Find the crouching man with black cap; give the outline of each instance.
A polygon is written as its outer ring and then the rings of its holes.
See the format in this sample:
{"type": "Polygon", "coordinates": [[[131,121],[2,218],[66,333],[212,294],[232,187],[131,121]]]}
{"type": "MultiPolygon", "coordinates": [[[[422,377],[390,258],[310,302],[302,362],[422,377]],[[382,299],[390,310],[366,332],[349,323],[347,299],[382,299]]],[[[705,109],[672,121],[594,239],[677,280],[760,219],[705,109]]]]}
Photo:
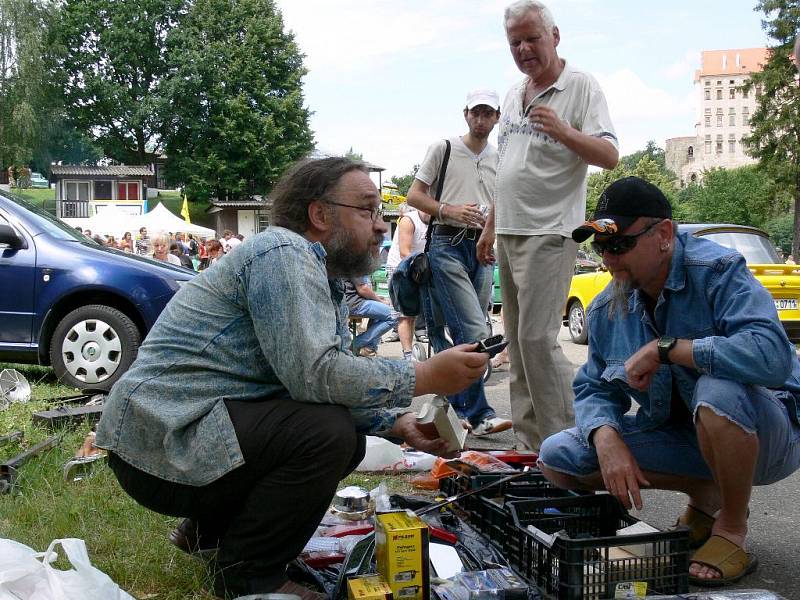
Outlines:
{"type": "Polygon", "coordinates": [[[677,232],[669,203],[658,188],[634,176],[615,181],[601,195],[594,218],[572,232],[573,239],[581,243],[594,234],[593,246],[614,278],[588,310],[589,357],[574,380],[576,426],[547,438],[541,447],[540,466],[550,481],[564,488],[606,490],[628,506],[642,507],[640,488],[677,490],[688,495],[688,506],[677,522],[689,527],[691,544],[699,549],[691,559],[690,580],[693,585],[720,586],[736,581],[757,568],[757,558],[745,550],[748,510],[752,485],[767,485],[787,477],[800,467],[800,425],[797,417],[800,394],[800,364],[780,322],[771,295],[750,273],[741,254],[708,240],[677,232]],[[640,406],[636,415],[628,415],[632,398],[640,406]]]}

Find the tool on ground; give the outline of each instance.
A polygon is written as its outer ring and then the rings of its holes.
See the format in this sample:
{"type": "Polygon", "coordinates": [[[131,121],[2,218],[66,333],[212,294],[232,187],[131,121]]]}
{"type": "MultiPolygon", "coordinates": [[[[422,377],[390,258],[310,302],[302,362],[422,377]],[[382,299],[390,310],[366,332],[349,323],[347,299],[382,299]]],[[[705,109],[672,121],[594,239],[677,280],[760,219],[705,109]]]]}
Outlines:
{"type": "Polygon", "coordinates": [[[32,457],[57,445],[61,439],[61,435],[56,435],[48,438],[7,461],[0,464],[0,494],[10,493],[13,490],[16,480],[19,468],[32,457]]]}
{"type": "Polygon", "coordinates": [[[6,435],[0,436],[0,446],[20,440],[23,436],[23,431],[15,431],[6,435]]]}
{"type": "Polygon", "coordinates": [[[107,456],[103,453],[93,454],[93,455],[74,458],[66,462],[63,467],[63,476],[65,481],[70,482],[78,482],[90,478],[94,473],[94,463],[104,460],[107,456]]]}
{"type": "Polygon", "coordinates": [[[501,485],[518,478],[530,472],[530,468],[526,467],[521,471],[470,490],[449,496],[443,500],[421,509],[414,511],[416,515],[420,516],[440,509],[445,506],[469,496],[481,493],[490,488],[501,485]]]}
{"type": "MultiPolygon", "coordinates": [[[[32,417],[35,422],[44,423],[51,428],[57,428],[69,424],[80,422],[87,422],[92,423],[98,421],[102,415],[105,395],[101,394],[83,396],[88,400],[85,404],[74,407],[69,407],[64,404],[59,405],[53,409],[44,411],[34,412],[32,417]]],[[[71,402],[79,402],[80,398],[66,398],[71,402]]]]}

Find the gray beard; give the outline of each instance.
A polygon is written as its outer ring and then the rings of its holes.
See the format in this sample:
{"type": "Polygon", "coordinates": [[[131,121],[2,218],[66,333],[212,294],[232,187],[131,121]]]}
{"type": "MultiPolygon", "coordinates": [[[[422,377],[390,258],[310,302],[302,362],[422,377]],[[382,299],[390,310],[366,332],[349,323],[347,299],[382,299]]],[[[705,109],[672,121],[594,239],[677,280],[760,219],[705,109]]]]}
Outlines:
{"type": "Polygon", "coordinates": [[[624,318],[627,314],[628,304],[628,300],[632,287],[629,281],[620,281],[612,278],[611,285],[611,297],[608,308],[608,316],[609,320],[613,320],[618,315],[624,318]]]}
{"type": "Polygon", "coordinates": [[[326,254],[326,267],[331,277],[347,279],[365,276],[370,274],[380,266],[380,257],[372,254],[369,250],[362,253],[353,252],[353,239],[349,232],[341,227],[336,227],[335,232],[325,246],[326,254]]]}

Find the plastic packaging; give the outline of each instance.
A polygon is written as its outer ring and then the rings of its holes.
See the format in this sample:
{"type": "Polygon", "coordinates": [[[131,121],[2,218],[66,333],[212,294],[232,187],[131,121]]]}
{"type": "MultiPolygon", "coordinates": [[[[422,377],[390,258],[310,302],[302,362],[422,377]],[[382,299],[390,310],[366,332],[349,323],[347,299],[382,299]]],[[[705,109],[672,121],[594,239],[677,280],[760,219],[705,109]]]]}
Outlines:
{"type": "Polygon", "coordinates": [[[783,596],[771,591],[759,589],[745,589],[743,590],[726,590],[702,592],[695,592],[678,595],[660,596],[649,595],[645,597],[645,600],[788,600],[783,596]]]}

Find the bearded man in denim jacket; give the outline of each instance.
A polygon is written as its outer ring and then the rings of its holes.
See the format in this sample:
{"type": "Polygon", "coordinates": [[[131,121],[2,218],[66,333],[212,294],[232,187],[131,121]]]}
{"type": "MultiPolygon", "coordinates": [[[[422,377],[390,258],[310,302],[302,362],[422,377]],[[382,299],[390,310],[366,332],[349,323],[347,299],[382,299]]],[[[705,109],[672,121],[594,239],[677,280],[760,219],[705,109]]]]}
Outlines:
{"type": "Polygon", "coordinates": [[[448,446],[433,430],[419,427],[408,407],[414,395],[455,393],[477,380],[486,368],[487,355],[472,352],[476,345],[458,346],[423,363],[352,356],[341,279],[357,277],[373,271],[387,227],[381,217],[381,198],[364,165],[340,157],[300,163],[290,170],[272,192],[274,226],[252,237],[179,290],[142,344],[135,363],[112,389],[97,431],[96,445],[109,450],[109,463],[124,490],[142,505],[163,514],[188,517],[171,537],[184,550],[216,550],[212,558],[213,592],[225,597],[268,592],[295,593],[300,591],[286,580],[286,564],[299,554],[327,510],[338,483],[363,459],[366,432],[401,440],[418,449],[442,455],[448,446]]]}
{"type": "Polygon", "coordinates": [[[756,557],[745,550],[748,508],[752,485],[768,485],[789,476],[800,467],[800,429],[797,398],[800,391],[800,364],[779,320],[770,294],[752,275],[740,254],[708,240],[677,233],[668,201],[657,187],[632,176],[611,184],[600,197],[593,219],[573,232],[574,241],[582,242],[594,234],[594,245],[614,279],[592,303],[588,313],[590,355],[574,381],[576,427],[551,436],[542,445],[540,459],[544,473],[558,486],[581,489],[606,489],[627,507],[641,508],[641,487],[682,491],[688,495],[688,507],[677,523],[689,526],[690,543],[700,548],[691,559],[689,580],[695,585],[716,586],[732,583],[757,568],[756,557]],[[631,399],[638,404],[638,413],[630,416],[631,399]]]}

